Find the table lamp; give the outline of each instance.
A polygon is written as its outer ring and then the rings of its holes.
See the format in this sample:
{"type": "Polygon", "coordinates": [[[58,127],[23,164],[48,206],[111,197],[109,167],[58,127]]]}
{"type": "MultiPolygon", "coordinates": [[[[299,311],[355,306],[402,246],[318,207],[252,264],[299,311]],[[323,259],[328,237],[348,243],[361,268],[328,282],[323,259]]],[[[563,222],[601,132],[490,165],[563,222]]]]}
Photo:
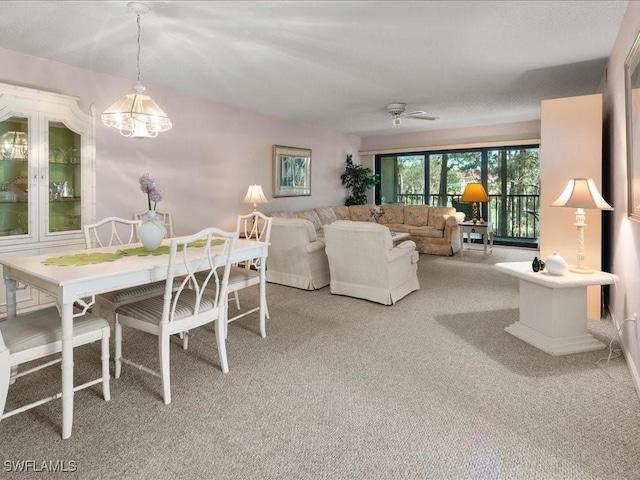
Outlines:
{"type": "Polygon", "coordinates": [[[480,183],[468,183],[460,199],[461,202],[472,202],[472,218],[473,222],[478,221],[479,216],[478,207],[478,202],[488,202],[489,200],[488,196],[482,184],[480,183]]]}
{"type": "Polygon", "coordinates": [[[576,208],[576,223],[574,224],[577,228],[577,265],[570,270],[579,273],[591,273],[592,270],[584,266],[584,227],[588,226],[585,222],[586,216],[584,209],[614,210],[604,199],[603,199],[594,183],[593,179],[579,178],[570,179],[565,189],[557,200],[550,205],[554,206],[576,208]]]}
{"type": "Polygon", "coordinates": [[[253,212],[257,212],[257,204],[268,203],[268,202],[264,194],[260,185],[250,185],[246,195],[243,201],[245,203],[253,203],[253,212]]]}

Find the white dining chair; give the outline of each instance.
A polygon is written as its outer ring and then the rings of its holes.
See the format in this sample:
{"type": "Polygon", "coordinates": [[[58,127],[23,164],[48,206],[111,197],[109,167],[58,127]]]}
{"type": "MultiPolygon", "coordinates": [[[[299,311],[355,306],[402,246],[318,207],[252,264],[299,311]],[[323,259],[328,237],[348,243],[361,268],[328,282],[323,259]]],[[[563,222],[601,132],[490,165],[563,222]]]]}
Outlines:
{"type": "Polygon", "coordinates": [[[226,299],[230,266],[230,255],[235,247],[238,236],[237,232],[225,232],[213,226],[187,237],[174,238],[171,243],[164,294],[121,306],[116,311],[115,334],[115,379],[120,377],[122,364],[130,365],[150,374],[160,377],[162,382],[162,396],[165,404],[171,403],[170,375],[170,335],[185,332],[206,324],[215,322],[216,338],[221,369],[224,373],[228,372],[224,331],[227,309],[226,299]],[[123,326],[133,328],[158,336],[159,354],[159,369],[156,370],[122,357],[123,326]],[[213,250],[211,244],[213,238],[220,238],[224,240],[224,245],[213,250]],[[176,279],[180,279],[180,285],[176,290],[173,285],[176,279]],[[192,243],[204,239],[204,247],[192,243]],[[199,272],[206,272],[206,275],[195,275],[199,272]]]}
{"type": "MultiPolygon", "coordinates": [[[[229,276],[229,292],[233,294],[237,310],[241,310],[238,292],[243,289],[260,283],[260,272],[263,267],[260,256],[242,263],[241,265],[232,265],[229,276]]],[[[270,242],[271,226],[271,218],[257,211],[250,214],[238,216],[236,229],[240,237],[257,241],[266,242],[270,242]]],[[[226,338],[229,323],[259,310],[259,307],[255,307],[235,316],[228,318],[225,327],[225,336],[226,338]]],[[[261,324],[261,336],[266,337],[266,326],[261,324]]],[[[269,318],[268,308],[267,307],[265,318],[269,318]]]]}
{"type": "MultiPolygon", "coordinates": [[[[131,220],[114,217],[109,217],[95,223],[84,225],[85,247],[89,248],[131,244],[137,240],[137,229],[141,224],[141,220],[131,220]]],[[[100,314],[106,318],[113,320],[117,308],[122,305],[160,294],[164,291],[165,282],[159,281],[97,295],[96,300],[100,314]]]]}
{"type": "MultiPolygon", "coordinates": [[[[19,372],[17,366],[62,352],[61,329],[61,319],[56,306],[28,313],[19,315],[14,318],[0,321],[0,420],[20,413],[61,397],[61,393],[56,394],[6,412],[5,407],[9,386],[18,378],[55,364],[61,362],[61,356],[19,372]]],[[[110,401],[109,348],[110,327],[105,319],[91,314],[80,315],[74,320],[73,337],[73,348],[101,340],[101,377],[74,387],[76,391],[102,382],[102,392],[105,401],[110,401]]]]}
{"type": "MultiPolygon", "coordinates": [[[[174,237],[174,233],[172,217],[171,213],[155,210],[155,219],[161,223],[165,228],[167,232],[167,238],[171,238],[174,237]]],[[[135,220],[139,220],[142,222],[146,219],[148,214],[148,209],[143,211],[134,213],[133,216],[135,220]]]]}
{"type": "Polygon", "coordinates": [[[127,244],[133,243],[137,237],[137,230],[143,223],[139,220],[131,220],[115,217],[107,217],[97,222],[83,226],[86,248],[93,248],[127,244]]]}

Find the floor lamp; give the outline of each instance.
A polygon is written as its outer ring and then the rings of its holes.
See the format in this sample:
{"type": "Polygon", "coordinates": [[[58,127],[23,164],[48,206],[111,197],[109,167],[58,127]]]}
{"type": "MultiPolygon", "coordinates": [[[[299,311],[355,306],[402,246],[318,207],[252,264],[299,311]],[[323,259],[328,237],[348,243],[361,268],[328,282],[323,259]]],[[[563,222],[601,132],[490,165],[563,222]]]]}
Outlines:
{"type": "Polygon", "coordinates": [[[603,198],[600,194],[592,179],[580,178],[570,179],[564,191],[551,206],[576,208],[576,223],[574,224],[577,228],[577,265],[570,270],[579,273],[590,273],[594,271],[584,266],[584,260],[585,256],[584,247],[584,231],[586,216],[585,209],[614,210],[603,198]]]}

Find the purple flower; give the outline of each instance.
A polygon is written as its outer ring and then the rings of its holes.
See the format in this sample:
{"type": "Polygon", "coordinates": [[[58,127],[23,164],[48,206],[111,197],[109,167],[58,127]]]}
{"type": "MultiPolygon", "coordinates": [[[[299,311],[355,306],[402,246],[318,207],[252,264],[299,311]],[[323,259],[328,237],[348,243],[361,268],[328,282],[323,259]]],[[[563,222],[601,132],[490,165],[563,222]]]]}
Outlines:
{"type": "Polygon", "coordinates": [[[146,173],[139,178],[140,186],[141,184],[141,189],[143,193],[149,193],[149,191],[153,188],[155,188],[155,180],[150,174],[146,173]]]}
{"type": "Polygon", "coordinates": [[[148,193],[150,201],[154,202],[155,203],[159,202],[163,199],[163,195],[162,191],[154,187],[152,187],[149,191],[148,193]]]}
{"type": "Polygon", "coordinates": [[[154,179],[149,173],[145,173],[139,178],[140,188],[143,193],[147,194],[148,200],[148,210],[155,210],[157,202],[161,201],[163,198],[163,194],[161,190],[156,188],[154,179]],[[153,209],[152,206],[152,201],[153,203],[153,209]]]}

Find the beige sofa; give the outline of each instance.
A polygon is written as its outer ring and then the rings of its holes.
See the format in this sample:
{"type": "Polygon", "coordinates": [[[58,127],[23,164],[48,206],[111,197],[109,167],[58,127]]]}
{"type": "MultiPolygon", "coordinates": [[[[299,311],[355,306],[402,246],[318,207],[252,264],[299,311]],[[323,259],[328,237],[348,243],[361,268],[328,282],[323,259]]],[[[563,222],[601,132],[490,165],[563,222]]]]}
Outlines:
{"type": "MultiPolygon", "coordinates": [[[[438,207],[423,205],[390,204],[379,206],[369,204],[367,205],[339,206],[320,208],[300,212],[290,211],[271,212],[272,217],[305,219],[311,222],[319,240],[323,240],[323,226],[338,220],[349,220],[376,223],[376,219],[370,214],[372,209],[380,208],[384,213],[378,220],[379,224],[387,226],[391,231],[410,233],[410,239],[414,241],[418,252],[423,253],[449,256],[458,252],[461,248],[458,224],[464,221],[465,215],[451,207],[438,207]]],[[[275,243],[272,239],[269,256],[275,243]]]]}

